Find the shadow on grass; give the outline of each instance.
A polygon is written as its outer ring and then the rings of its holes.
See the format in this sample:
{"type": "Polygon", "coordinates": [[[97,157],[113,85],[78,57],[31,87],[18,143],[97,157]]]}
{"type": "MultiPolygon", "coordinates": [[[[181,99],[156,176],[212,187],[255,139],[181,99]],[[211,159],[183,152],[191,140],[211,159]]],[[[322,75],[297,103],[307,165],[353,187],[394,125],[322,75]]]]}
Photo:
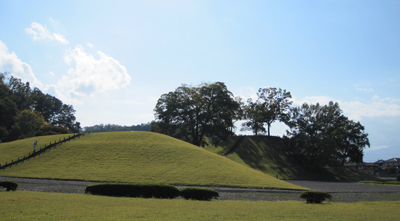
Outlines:
{"type": "MultiPolygon", "coordinates": [[[[333,168],[329,167],[319,168],[308,168],[303,166],[300,160],[287,149],[286,149],[283,141],[280,137],[252,136],[246,136],[237,146],[233,151],[235,153],[249,166],[254,169],[261,171],[272,176],[278,175],[279,178],[284,179],[313,180],[351,181],[360,180],[370,180],[375,178],[373,177],[354,170],[343,167],[337,167],[333,168]]],[[[221,152],[229,150],[231,146],[225,146],[221,152]]],[[[233,145],[235,141],[240,138],[234,138],[229,144],[233,145]]]]}

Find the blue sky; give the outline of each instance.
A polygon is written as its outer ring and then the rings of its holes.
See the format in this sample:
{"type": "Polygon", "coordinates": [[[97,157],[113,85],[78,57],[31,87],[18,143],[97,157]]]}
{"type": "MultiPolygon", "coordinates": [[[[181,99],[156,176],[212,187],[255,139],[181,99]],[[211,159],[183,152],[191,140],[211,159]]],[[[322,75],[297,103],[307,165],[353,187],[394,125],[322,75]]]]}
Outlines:
{"type": "MultiPolygon", "coordinates": [[[[344,114],[364,125],[369,136],[371,147],[365,151],[364,161],[400,157],[400,25],[400,1],[337,0],[299,1],[163,1],[159,0],[141,1],[14,1],[0,0],[0,72],[6,71],[59,98],[65,103],[74,105],[78,122],[85,126],[103,123],[126,125],[145,123],[155,119],[153,110],[160,95],[174,90],[182,84],[197,85],[203,82],[224,82],[230,91],[244,99],[255,96],[258,88],[277,87],[291,91],[295,105],[300,105],[304,102],[326,104],[331,100],[339,103],[344,114]]],[[[283,135],[285,130],[284,125],[277,123],[272,125],[272,134],[283,135]]]]}

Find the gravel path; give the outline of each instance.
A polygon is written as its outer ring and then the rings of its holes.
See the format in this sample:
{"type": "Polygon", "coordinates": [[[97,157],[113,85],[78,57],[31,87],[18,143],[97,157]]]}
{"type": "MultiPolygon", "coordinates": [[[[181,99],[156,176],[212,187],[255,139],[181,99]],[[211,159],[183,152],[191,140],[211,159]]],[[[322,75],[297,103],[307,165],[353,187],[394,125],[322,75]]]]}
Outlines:
{"type": "MultiPolygon", "coordinates": [[[[0,180],[12,180],[19,183],[18,190],[27,191],[49,192],[72,193],[84,193],[85,187],[91,184],[102,183],[100,182],[77,181],[63,180],[36,179],[24,178],[0,177],[0,180]]],[[[239,192],[250,193],[248,192],[257,193],[300,193],[303,191],[293,190],[264,189],[237,188],[231,187],[206,187],[208,188],[216,190],[219,192],[239,192]]],[[[189,186],[176,186],[180,189],[184,188],[189,186]]]]}
{"type": "Polygon", "coordinates": [[[40,179],[20,178],[4,177],[0,177],[0,180],[10,180],[14,181],[18,183],[18,190],[27,191],[48,192],[71,193],[84,193],[85,187],[88,185],[97,183],[98,182],[76,181],[58,180],[40,179]]]}
{"type": "MultiPolygon", "coordinates": [[[[287,180],[286,181],[294,184],[312,189],[316,191],[323,191],[331,193],[334,196],[332,202],[351,202],[368,201],[387,200],[400,201],[400,186],[373,185],[369,184],[362,184],[354,182],[333,182],[311,181],[287,180]]],[[[217,190],[220,194],[219,200],[231,200],[272,201],[277,201],[294,200],[301,201],[299,195],[302,191],[285,190],[263,189],[234,188],[228,187],[206,187],[208,188],[217,190]]],[[[11,180],[16,181],[19,185],[18,190],[27,191],[49,192],[70,193],[83,194],[86,186],[92,184],[98,183],[99,182],[76,181],[38,179],[20,178],[0,177],[0,180],[11,180]]],[[[187,186],[176,186],[180,189],[187,186]]]]}
{"type": "Polygon", "coordinates": [[[382,185],[365,184],[361,183],[353,182],[338,182],[318,181],[314,181],[292,180],[284,180],[287,182],[304,187],[310,188],[315,191],[322,191],[332,193],[391,193],[400,192],[400,186],[382,185]]]}

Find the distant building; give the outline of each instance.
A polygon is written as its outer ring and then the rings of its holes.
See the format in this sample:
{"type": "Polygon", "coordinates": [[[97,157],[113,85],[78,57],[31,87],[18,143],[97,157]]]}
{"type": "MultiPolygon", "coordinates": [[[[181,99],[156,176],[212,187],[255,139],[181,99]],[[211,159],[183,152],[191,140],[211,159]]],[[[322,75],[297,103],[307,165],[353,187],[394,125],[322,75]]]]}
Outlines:
{"type": "Polygon", "coordinates": [[[383,166],[386,167],[390,167],[394,166],[395,167],[399,167],[400,165],[400,158],[392,158],[390,159],[389,159],[383,162],[383,166]]]}
{"type": "Polygon", "coordinates": [[[367,162],[356,164],[358,163],[354,163],[350,162],[344,164],[348,168],[356,169],[364,173],[375,176],[389,177],[393,177],[399,174],[400,174],[400,158],[393,158],[386,160],[382,160],[382,159],[372,163],[367,163],[367,162]]]}

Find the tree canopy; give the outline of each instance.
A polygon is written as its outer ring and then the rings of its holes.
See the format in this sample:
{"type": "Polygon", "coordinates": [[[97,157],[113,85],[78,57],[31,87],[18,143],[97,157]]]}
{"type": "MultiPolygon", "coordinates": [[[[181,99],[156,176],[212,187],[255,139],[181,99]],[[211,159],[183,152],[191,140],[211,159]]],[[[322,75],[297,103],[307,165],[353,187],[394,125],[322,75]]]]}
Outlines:
{"type": "Polygon", "coordinates": [[[210,138],[215,144],[220,140],[226,140],[229,136],[233,135],[234,121],[240,118],[240,103],[235,99],[233,95],[227,88],[224,83],[218,82],[209,84],[204,83],[196,87],[192,87],[185,85],[180,86],[175,91],[161,95],[154,110],[156,119],[152,126],[152,131],[160,132],[178,138],[183,139],[195,145],[200,146],[206,145],[206,137],[210,138]]]}
{"type": "Polygon", "coordinates": [[[284,121],[286,117],[292,103],[289,99],[291,98],[291,94],[285,90],[274,88],[269,87],[265,88],[260,88],[257,94],[258,98],[254,103],[251,98],[247,100],[247,105],[243,106],[244,118],[246,121],[241,125],[243,126],[242,130],[250,130],[254,132],[257,137],[259,132],[263,133],[267,132],[267,135],[270,136],[270,130],[271,124],[277,120],[284,121]],[[265,124],[268,127],[265,130],[265,124]]]}
{"type": "Polygon", "coordinates": [[[156,119],[151,123],[151,131],[163,133],[189,142],[202,147],[207,143],[206,137],[217,143],[221,140],[226,140],[229,136],[234,135],[233,130],[235,120],[246,119],[242,125],[245,130],[251,130],[256,135],[267,132],[269,137],[271,124],[277,120],[285,123],[289,128],[285,137],[289,148],[294,155],[300,157],[304,164],[314,168],[327,165],[341,165],[347,160],[354,162],[362,162],[363,151],[369,144],[368,135],[360,122],[354,122],[343,115],[338,103],[331,102],[327,105],[313,104],[304,104],[300,107],[291,107],[291,94],[285,90],[274,88],[260,88],[257,94],[257,100],[248,99],[246,104],[241,103],[241,99],[233,96],[224,83],[217,82],[210,84],[205,83],[194,87],[183,85],[179,87],[174,91],[161,95],[154,110],[156,119]]]}
{"type": "MultiPolygon", "coordinates": [[[[40,127],[47,125],[47,124],[60,127],[65,127],[67,130],[58,129],[53,127],[47,127],[45,131],[49,131],[49,128],[52,128],[56,131],[64,131],[79,132],[80,128],[80,123],[76,122],[75,111],[72,105],[63,104],[60,100],[55,97],[48,94],[44,94],[37,88],[31,89],[29,82],[24,83],[19,79],[9,75],[8,73],[0,73],[0,141],[10,141],[21,138],[34,136],[39,131],[40,127]]],[[[41,134],[45,135],[42,130],[41,134]]]]}
{"type": "Polygon", "coordinates": [[[129,126],[124,126],[113,124],[102,124],[91,126],[85,126],[84,129],[85,132],[95,133],[98,132],[104,132],[123,131],[150,131],[151,125],[151,123],[143,123],[141,124],[129,126]]]}
{"type": "Polygon", "coordinates": [[[304,103],[301,107],[295,107],[291,109],[290,116],[286,123],[291,128],[287,131],[287,135],[290,139],[290,147],[304,159],[306,164],[310,166],[319,166],[343,164],[347,158],[354,162],[362,162],[363,154],[363,150],[366,146],[370,146],[367,133],[365,133],[364,128],[359,122],[354,122],[343,115],[338,103],[330,102],[329,105],[322,106],[317,103],[316,105],[304,103]]]}

